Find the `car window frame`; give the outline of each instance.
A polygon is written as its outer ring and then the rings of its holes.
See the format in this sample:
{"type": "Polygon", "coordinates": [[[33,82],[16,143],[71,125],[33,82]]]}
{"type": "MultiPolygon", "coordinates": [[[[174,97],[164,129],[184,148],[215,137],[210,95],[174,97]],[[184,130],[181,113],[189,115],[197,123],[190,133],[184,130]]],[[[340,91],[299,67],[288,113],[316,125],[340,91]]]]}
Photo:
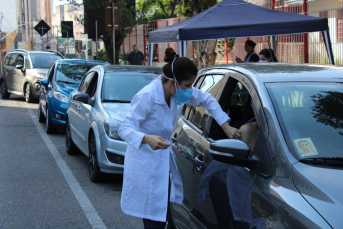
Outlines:
{"type": "Polygon", "coordinates": [[[55,82],[55,76],[54,78],[55,73],[54,75],[55,69],[55,68],[57,64],[53,64],[48,73],[48,79],[49,83],[51,83],[55,82]]]}
{"type": "MultiPolygon", "coordinates": [[[[187,117],[185,115],[182,115],[183,120],[194,130],[201,135],[204,136],[204,132],[209,132],[204,130],[211,122],[211,118],[212,120],[213,118],[206,109],[207,108],[202,108],[206,110],[208,113],[209,115],[204,125],[204,129],[203,130],[202,130],[194,124],[189,119],[192,112],[198,108],[199,107],[191,106],[188,112],[187,117]]],[[[197,89],[202,90],[200,89],[204,82],[206,77],[211,76],[222,76],[220,80],[217,82],[222,81],[220,84],[221,84],[223,83],[223,79],[225,78],[225,74],[221,73],[209,73],[211,74],[206,74],[199,76],[198,80],[195,84],[197,89]],[[201,81],[201,82],[198,81],[202,80],[201,81]]],[[[215,99],[217,94],[221,86],[222,85],[219,85],[219,86],[214,95],[211,93],[210,93],[215,99]]],[[[183,114],[185,114],[186,111],[187,113],[187,107],[190,105],[186,105],[184,109],[183,114]]],[[[206,91],[203,92],[207,92],[214,87],[210,86],[206,91]]]]}
{"type": "Polygon", "coordinates": [[[95,71],[91,71],[87,73],[82,80],[79,86],[77,91],[80,93],[85,94],[86,94],[88,89],[88,84],[86,89],[85,87],[85,92],[81,92],[81,87],[83,87],[83,83],[84,85],[86,79],[88,78],[86,77],[93,77],[94,73],[95,73],[95,71]],[[92,76],[90,76],[91,74],[92,76]]]}

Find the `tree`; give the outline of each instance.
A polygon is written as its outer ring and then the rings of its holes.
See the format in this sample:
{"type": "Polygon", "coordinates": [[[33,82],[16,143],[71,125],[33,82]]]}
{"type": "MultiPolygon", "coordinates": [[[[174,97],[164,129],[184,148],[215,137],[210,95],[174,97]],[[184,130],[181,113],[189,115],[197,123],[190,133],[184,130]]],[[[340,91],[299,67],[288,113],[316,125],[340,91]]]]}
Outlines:
{"type": "MultiPolygon", "coordinates": [[[[100,10],[99,17],[101,17],[102,21],[107,21],[105,20],[106,14],[106,4],[114,2],[118,3],[120,23],[120,29],[115,31],[115,54],[116,58],[115,63],[119,63],[119,51],[125,37],[130,32],[132,28],[140,22],[136,15],[135,4],[135,0],[84,0],[82,4],[84,5],[84,9],[95,9],[100,10]]],[[[113,63],[113,48],[112,31],[107,29],[104,35],[103,33],[103,40],[105,48],[107,58],[108,62],[113,63]]],[[[106,23],[98,23],[98,30],[103,30],[107,27],[106,23]]],[[[79,21],[84,24],[86,30],[88,25],[83,19],[79,21]]],[[[69,0],[70,3],[77,4],[74,0],[69,0]]]]}

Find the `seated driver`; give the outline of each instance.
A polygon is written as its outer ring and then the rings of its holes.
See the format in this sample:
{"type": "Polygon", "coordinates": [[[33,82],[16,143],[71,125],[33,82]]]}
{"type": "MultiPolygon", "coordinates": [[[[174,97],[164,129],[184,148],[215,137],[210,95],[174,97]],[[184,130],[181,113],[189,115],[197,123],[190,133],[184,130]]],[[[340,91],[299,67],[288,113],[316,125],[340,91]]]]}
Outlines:
{"type": "Polygon", "coordinates": [[[255,116],[256,117],[252,119],[247,122],[247,123],[240,127],[239,131],[241,132],[241,136],[240,139],[248,145],[250,149],[250,155],[248,156],[252,156],[253,149],[256,139],[259,129],[260,124],[255,107],[253,103],[253,101],[251,101],[251,105],[253,109],[253,112],[255,116]]]}

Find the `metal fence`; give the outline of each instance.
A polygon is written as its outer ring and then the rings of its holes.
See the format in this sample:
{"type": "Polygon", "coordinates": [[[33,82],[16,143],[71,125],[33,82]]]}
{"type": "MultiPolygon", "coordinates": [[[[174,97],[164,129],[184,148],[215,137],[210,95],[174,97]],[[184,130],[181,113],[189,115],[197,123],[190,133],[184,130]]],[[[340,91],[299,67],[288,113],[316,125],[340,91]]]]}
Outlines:
{"type": "MultiPolygon", "coordinates": [[[[300,14],[306,14],[311,16],[328,18],[329,28],[330,35],[335,62],[338,65],[343,65],[343,0],[251,0],[246,0],[247,2],[264,7],[286,12],[290,12],[300,14]]],[[[320,32],[313,32],[315,33],[301,34],[283,35],[277,36],[277,48],[275,52],[279,62],[329,64],[329,59],[328,59],[324,43],[320,32]]],[[[132,44],[138,44],[139,48],[144,51],[145,57],[147,53],[147,38],[148,32],[157,29],[185,20],[185,17],[169,19],[158,20],[146,25],[139,25],[133,28],[132,31],[124,41],[123,48],[123,52],[130,52],[132,44]]],[[[223,55],[219,54],[219,51],[217,47],[217,54],[216,64],[234,63],[237,56],[243,59],[246,54],[244,48],[244,44],[247,39],[250,39],[257,43],[255,50],[257,53],[261,50],[268,47],[268,37],[248,37],[243,38],[236,38],[233,50],[229,53],[223,55]]],[[[153,62],[163,63],[164,50],[169,46],[177,50],[177,43],[156,44],[153,62]]],[[[187,57],[194,58],[194,44],[191,42],[187,42],[187,57]]]]}

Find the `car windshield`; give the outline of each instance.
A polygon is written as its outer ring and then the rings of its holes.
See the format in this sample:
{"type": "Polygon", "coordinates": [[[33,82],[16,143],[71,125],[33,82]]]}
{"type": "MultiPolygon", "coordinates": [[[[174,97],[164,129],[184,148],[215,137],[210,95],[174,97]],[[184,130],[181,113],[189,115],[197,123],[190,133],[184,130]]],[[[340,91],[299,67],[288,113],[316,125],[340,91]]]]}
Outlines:
{"type": "Polygon", "coordinates": [[[343,83],[325,83],[309,82],[305,83],[299,82],[291,82],[289,83],[269,83],[266,85],[279,120],[283,134],[292,153],[299,159],[317,157],[343,157],[343,101],[343,83]]]}
{"type": "Polygon", "coordinates": [[[54,53],[30,53],[30,57],[32,62],[33,68],[50,68],[55,61],[58,60],[62,59],[63,58],[59,55],[54,53]]]}
{"type": "Polygon", "coordinates": [[[157,78],[159,74],[147,73],[140,73],[142,72],[132,73],[118,74],[111,72],[107,72],[109,73],[105,73],[105,77],[103,82],[102,93],[102,98],[104,102],[130,102],[136,93],[153,80],[157,78]]]}
{"type": "Polygon", "coordinates": [[[55,81],[58,83],[60,83],[79,84],[85,75],[91,68],[95,66],[95,65],[86,64],[74,63],[62,63],[57,65],[59,66],[57,67],[55,81]]]}

